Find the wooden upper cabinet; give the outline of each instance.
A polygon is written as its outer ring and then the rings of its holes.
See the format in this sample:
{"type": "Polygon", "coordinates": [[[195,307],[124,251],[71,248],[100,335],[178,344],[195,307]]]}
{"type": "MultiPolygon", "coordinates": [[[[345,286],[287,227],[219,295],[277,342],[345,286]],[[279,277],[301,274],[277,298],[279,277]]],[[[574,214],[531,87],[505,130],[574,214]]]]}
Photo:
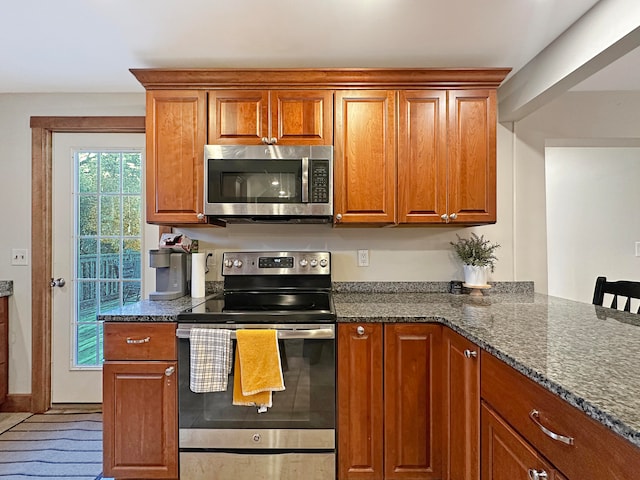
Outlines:
{"type": "Polygon", "coordinates": [[[335,95],[334,192],[334,215],[336,224],[393,224],[396,220],[396,151],[395,112],[396,108],[395,91],[377,90],[365,91],[337,91],[335,95]]]}
{"type": "Polygon", "coordinates": [[[496,219],[496,91],[492,89],[480,90],[449,90],[448,165],[449,170],[448,183],[448,209],[446,213],[453,219],[452,215],[456,214],[455,223],[494,223],[496,219]]]}
{"type": "Polygon", "coordinates": [[[447,168],[447,148],[446,144],[447,92],[442,90],[399,91],[398,183],[398,223],[442,223],[441,215],[446,212],[447,192],[446,172],[447,168]]]}
{"type": "Polygon", "coordinates": [[[333,141],[333,95],[331,90],[285,90],[279,91],[257,90],[225,90],[209,92],[209,103],[208,144],[258,145],[267,143],[289,145],[331,145],[333,141]]]}
{"type": "Polygon", "coordinates": [[[337,341],[338,355],[337,377],[338,381],[337,421],[338,439],[338,478],[342,480],[383,480],[383,474],[383,328],[382,324],[365,323],[361,324],[338,324],[338,337],[337,341]]]}
{"type": "Polygon", "coordinates": [[[442,329],[441,325],[425,324],[386,324],[384,330],[384,392],[385,444],[384,467],[386,480],[417,479],[442,479],[442,455],[441,428],[442,422],[441,370],[441,341],[442,329]]]}
{"type": "Polygon", "coordinates": [[[206,124],[206,101],[204,92],[192,90],[155,90],[147,92],[146,139],[146,193],[147,223],[174,225],[200,223],[205,223],[205,218],[202,214],[204,203],[203,193],[204,185],[204,151],[206,124]]]}

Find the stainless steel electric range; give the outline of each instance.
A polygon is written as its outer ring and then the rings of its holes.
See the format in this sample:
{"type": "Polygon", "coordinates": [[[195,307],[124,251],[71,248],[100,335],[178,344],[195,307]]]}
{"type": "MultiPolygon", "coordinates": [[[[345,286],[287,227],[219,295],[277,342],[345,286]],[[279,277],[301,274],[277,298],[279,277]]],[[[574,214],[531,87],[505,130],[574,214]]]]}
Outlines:
{"type": "Polygon", "coordinates": [[[331,258],[329,252],[228,252],[223,254],[224,293],[178,315],[179,373],[179,440],[181,477],[191,480],[218,479],[295,479],[326,480],[335,478],[335,425],[336,383],[335,313],[331,292],[331,258]],[[228,391],[211,393],[195,393],[190,390],[190,330],[195,327],[201,328],[250,329],[276,329],[286,390],[273,393],[273,406],[261,414],[256,408],[232,406],[233,370],[230,377],[228,391]]]}

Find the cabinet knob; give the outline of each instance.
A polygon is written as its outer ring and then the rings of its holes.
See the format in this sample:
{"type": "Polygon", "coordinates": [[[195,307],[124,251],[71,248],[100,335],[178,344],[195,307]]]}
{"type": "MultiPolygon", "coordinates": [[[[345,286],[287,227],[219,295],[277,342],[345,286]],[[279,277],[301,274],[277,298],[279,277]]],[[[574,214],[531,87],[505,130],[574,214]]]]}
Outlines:
{"type": "Polygon", "coordinates": [[[339,214],[336,214],[335,218],[336,222],[340,222],[342,219],[342,214],[338,213],[339,214]]]}
{"type": "Polygon", "coordinates": [[[205,217],[206,216],[202,213],[198,213],[197,216],[198,220],[203,220],[205,217]]]}
{"type": "Polygon", "coordinates": [[[448,221],[449,217],[446,213],[441,215],[441,219],[444,221],[448,221]]]}
{"type": "Polygon", "coordinates": [[[544,470],[540,471],[539,471],[535,469],[529,469],[528,472],[528,476],[530,480],[540,480],[547,479],[548,475],[544,470]]]}
{"type": "Polygon", "coordinates": [[[356,330],[358,335],[364,335],[365,331],[365,328],[362,326],[358,326],[356,330]]]}
{"type": "Polygon", "coordinates": [[[262,143],[266,145],[267,144],[269,144],[269,139],[266,137],[262,137],[261,140],[262,143]]]}
{"type": "Polygon", "coordinates": [[[175,372],[175,367],[173,366],[171,366],[165,369],[165,376],[169,377],[170,376],[175,372]]]}
{"type": "Polygon", "coordinates": [[[455,213],[453,213],[449,215],[449,217],[452,221],[453,220],[457,219],[457,214],[455,213]]]}
{"type": "Polygon", "coordinates": [[[476,358],[477,356],[477,351],[466,349],[463,353],[466,358],[476,358]]]}
{"type": "Polygon", "coordinates": [[[270,140],[270,144],[277,144],[278,140],[276,137],[272,137],[270,140]]]}

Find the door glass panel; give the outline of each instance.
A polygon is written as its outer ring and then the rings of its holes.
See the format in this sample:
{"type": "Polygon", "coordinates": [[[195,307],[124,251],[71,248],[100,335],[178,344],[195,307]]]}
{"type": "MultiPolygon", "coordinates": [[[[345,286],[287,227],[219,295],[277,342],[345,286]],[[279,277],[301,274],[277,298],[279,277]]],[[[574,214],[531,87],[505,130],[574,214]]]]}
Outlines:
{"type": "Polygon", "coordinates": [[[95,319],[97,314],[124,304],[139,301],[141,296],[142,194],[142,151],[75,151],[76,193],[75,247],[76,277],[76,302],[74,353],[73,365],[77,367],[95,367],[102,365],[102,324],[95,319]]]}

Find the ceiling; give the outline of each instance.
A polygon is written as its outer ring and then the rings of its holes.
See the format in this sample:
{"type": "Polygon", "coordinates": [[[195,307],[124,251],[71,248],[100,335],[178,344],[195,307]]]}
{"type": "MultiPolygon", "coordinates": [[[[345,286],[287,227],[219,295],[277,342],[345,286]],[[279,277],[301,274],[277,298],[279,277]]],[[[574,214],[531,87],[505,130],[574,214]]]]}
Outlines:
{"type": "MultiPolygon", "coordinates": [[[[144,89],[129,72],[129,68],[278,67],[510,67],[516,72],[591,8],[598,0],[323,0],[58,0],[9,0],[4,4],[0,24],[0,93],[55,92],[140,92],[144,89]]],[[[575,88],[601,90],[638,88],[640,75],[630,80],[627,75],[608,75],[602,71],[575,88]]],[[[632,53],[632,62],[640,66],[640,54],[632,53]]],[[[628,66],[620,65],[617,71],[628,72],[628,66]]]]}

